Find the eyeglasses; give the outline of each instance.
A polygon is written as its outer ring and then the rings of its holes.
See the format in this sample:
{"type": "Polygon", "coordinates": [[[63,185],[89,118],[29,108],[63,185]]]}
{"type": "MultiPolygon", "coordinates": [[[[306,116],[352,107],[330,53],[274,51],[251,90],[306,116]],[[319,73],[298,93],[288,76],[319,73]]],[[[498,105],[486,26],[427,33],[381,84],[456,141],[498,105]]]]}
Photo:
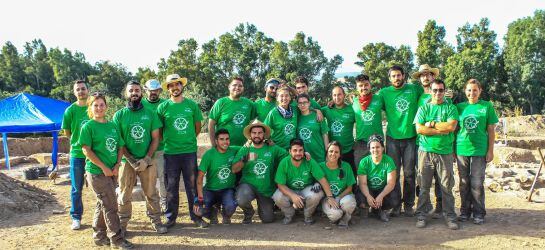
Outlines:
{"type": "Polygon", "coordinates": [[[432,89],[432,92],[435,93],[444,93],[445,91],[445,89],[432,89]]]}
{"type": "Polygon", "coordinates": [[[298,105],[301,106],[307,105],[310,103],[307,101],[305,102],[299,102],[298,105]]]}

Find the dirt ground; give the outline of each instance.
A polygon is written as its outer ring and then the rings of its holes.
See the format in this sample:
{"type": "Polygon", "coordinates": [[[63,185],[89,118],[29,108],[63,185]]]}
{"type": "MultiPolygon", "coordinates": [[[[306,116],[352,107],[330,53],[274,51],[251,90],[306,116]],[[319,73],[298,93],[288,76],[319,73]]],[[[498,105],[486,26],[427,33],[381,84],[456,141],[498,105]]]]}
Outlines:
{"type": "MultiPolygon", "coordinates": [[[[426,249],[449,248],[517,248],[545,249],[545,203],[530,203],[511,192],[493,193],[487,191],[487,211],[486,224],[479,226],[466,222],[461,224],[461,229],[457,231],[447,229],[442,219],[432,220],[425,229],[416,229],[415,218],[402,217],[394,218],[388,223],[384,223],[375,218],[362,219],[355,216],[356,224],[347,229],[341,229],[334,227],[330,230],[324,228],[330,225],[326,218],[319,218],[314,225],[305,226],[299,216],[294,223],[284,227],[280,222],[282,214],[277,214],[277,221],[271,224],[261,224],[257,216],[254,216],[254,223],[250,225],[240,225],[242,217],[240,209],[235,214],[231,225],[214,225],[204,229],[196,228],[190,221],[187,214],[187,204],[182,194],[181,218],[178,219],[178,224],[165,235],[160,236],[153,232],[145,213],[145,202],[133,202],[133,217],[129,225],[128,239],[140,249],[176,249],[181,247],[196,248],[210,248],[214,247],[229,248],[348,248],[421,248],[426,249]]],[[[55,185],[46,178],[28,182],[52,194],[58,200],[55,205],[50,205],[38,212],[26,214],[0,221],[0,249],[83,249],[94,248],[91,224],[96,199],[89,188],[84,189],[84,212],[81,230],[73,231],[70,228],[69,208],[70,204],[69,192],[70,188],[69,181],[60,178],[55,185]],[[56,214],[64,210],[63,214],[56,214]]],[[[459,207],[459,197],[457,193],[457,207],[459,207]]]]}

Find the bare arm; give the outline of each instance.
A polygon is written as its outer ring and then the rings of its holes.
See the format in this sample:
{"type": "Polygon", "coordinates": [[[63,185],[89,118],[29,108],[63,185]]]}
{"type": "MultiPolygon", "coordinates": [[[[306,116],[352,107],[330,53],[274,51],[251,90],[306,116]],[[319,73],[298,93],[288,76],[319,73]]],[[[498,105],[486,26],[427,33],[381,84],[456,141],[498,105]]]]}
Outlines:
{"type": "Polygon", "coordinates": [[[237,162],[232,165],[232,171],[233,173],[237,173],[241,171],[244,166],[245,163],[241,160],[237,162]]]}
{"type": "Polygon", "coordinates": [[[396,171],[391,171],[393,172],[388,173],[387,179],[387,183],[384,189],[383,190],[377,197],[378,199],[378,196],[382,196],[382,198],[383,198],[391,192],[395,187],[396,179],[396,175],[397,175],[396,171]]]}
{"type": "Polygon", "coordinates": [[[323,190],[327,197],[333,197],[333,195],[330,188],[330,185],[325,177],[321,178],[323,179],[318,180],[318,181],[322,187],[323,190]]]}
{"type": "Polygon", "coordinates": [[[456,129],[458,121],[456,120],[449,120],[451,121],[443,122],[439,122],[435,123],[435,129],[442,133],[447,133],[454,132],[455,128],[456,129]]]}
{"type": "Polygon", "coordinates": [[[329,143],[329,140],[328,133],[326,133],[322,135],[325,147],[326,152],[327,151],[327,147],[329,143]]]}
{"type": "MultiPolygon", "coordinates": [[[[370,207],[375,208],[377,207],[376,204],[375,198],[370,194],[367,182],[367,175],[358,175],[358,179],[360,191],[362,192],[365,197],[367,201],[367,203],[370,207]]],[[[361,206],[363,207],[363,203],[361,206]]]]}
{"type": "Polygon", "coordinates": [[[156,151],[158,147],[160,140],[161,134],[160,136],[160,131],[161,130],[157,129],[153,131],[152,132],[152,140],[149,148],[147,154],[147,156],[151,158],[156,151]]]}
{"type": "Polygon", "coordinates": [[[215,133],[215,129],[216,121],[212,119],[209,119],[208,124],[208,131],[210,142],[214,148],[216,146],[215,143],[215,139],[214,137],[215,133]]]}
{"type": "Polygon", "coordinates": [[[200,122],[202,121],[197,121],[199,122],[195,122],[195,133],[196,137],[200,134],[201,130],[202,123],[200,122]]]}
{"type": "Polygon", "coordinates": [[[341,194],[339,194],[337,198],[341,199],[345,196],[351,193],[352,193],[352,185],[348,186],[347,187],[341,194]]]}
{"type": "Polygon", "coordinates": [[[71,137],[71,130],[67,129],[64,129],[63,131],[65,135],[69,138],[71,137]]]}
{"type": "Polygon", "coordinates": [[[487,126],[488,138],[488,148],[486,156],[486,162],[491,162],[494,158],[494,152],[495,134],[495,130],[496,126],[495,124],[491,124],[487,126]]]}
{"type": "Polygon", "coordinates": [[[444,133],[440,133],[437,129],[425,126],[425,125],[418,123],[417,122],[416,127],[417,133],[423,135],[437,135],[442,134],[444,133]]]}
{"type": "Polygon", "coordinates": [[[87,159],[88,159],[102,170],[106,176],[111,176],[111,171],[103,162],[99,159],[91,148],[91,147],[87,145],[83,145],[82,148],[83,152],[87,159]],[[110,175],[107,175],[108,172],[110,175]]]}

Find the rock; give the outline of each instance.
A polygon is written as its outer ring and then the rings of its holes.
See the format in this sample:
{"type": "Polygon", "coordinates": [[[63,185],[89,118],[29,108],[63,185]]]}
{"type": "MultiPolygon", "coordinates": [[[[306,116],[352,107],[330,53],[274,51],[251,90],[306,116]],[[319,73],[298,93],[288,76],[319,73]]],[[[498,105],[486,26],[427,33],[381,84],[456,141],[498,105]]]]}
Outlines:
{"type": "Polygon", "coordinates": [[[492,182],[488,187],[490,191],[495,192],[499,192],[503,190],[501,185],[497,182],[492,182]]]}
{"type": "Polygon", "coordinates": [[[495,169],[494,171],[493,169],[492,176],[495,178],[503,178],[510,177],[516,175],[516,174],[517,173],[510,169],[495,169]]]}
{"type": "Polygon", "coordinates": [[[517,191],[521,190],[521,186],[520,184],[515,182],[511,182],[510,184],[509,182],[509,188],[512,190],[517,191]]]}
{"type": "Polygon", "coordinates": [[[51,155],[51,153],[36,153],[38,154],[33,154],[28,157],[33,158],[37,160],[40,164],[44,165],[48,165],[52,164],[51,155]]]}
{"type": "Polygon", "coordinates": [[[536,162],[536,159],[534,155],[531,150],[511,147],[496,147],[495,150],[495,155],[498,155],[500,159],[500,163],[524,162],[530,163],[531,162],[536,162]]]}
{"type": "MultiPolygon", "coordinates": [[[[10,156],[9,159],[11,168],[12,167],[21,164],[36,164],[39,162],[35,160],[35,159],[23,156],[10,156]]],[[[7,168],[5,158],[1,159],[0,160],[0,168],[7,168]]]]}

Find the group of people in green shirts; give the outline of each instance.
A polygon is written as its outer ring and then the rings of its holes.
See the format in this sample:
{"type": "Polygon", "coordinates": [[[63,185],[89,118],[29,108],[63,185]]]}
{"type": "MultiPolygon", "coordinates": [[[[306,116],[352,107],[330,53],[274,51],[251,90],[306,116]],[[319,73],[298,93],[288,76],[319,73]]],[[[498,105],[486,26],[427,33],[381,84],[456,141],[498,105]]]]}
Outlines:
{"type": "Polygon", "coordinates": [[[200,132],[203,118],[199,105],[182,95],[188,80],[176,74],[169,75],[163,83],[153,79],[146,82],[144,87],[134,80],[127,83],[125,91],[127,106],[117,111],[111,121],[105,117],[106,97],[100,93],[88,94],[88,85],[82,81],[74,82],[74,93],[78,100],[66,110],[62,126],[71,141],[70,173],[72,182],[71,201],[72,230],[80,229],[82,209],[81,196],[84,175],[98,199],[93,224],[95,244],[131,249],[132,244],[124,239],[132,212],[131,194],[138,177],[145,195],[147,214],[155,230],[162,234],[175,224],[178,216],[180,179],[183,178],[191,221],[202,228],[218,222],[218,213],[222,214],[222,224],[229,224],[237,206],[244,212],[243,224],[250,224],[255,213],[252,201],[256,199],[258,214],[263,223],[274,222],[276,206],[283,212],[283,224],[292,223],[297,209],[302,209],[305,224],[312,224],[314,211],[319,207],[330,221],[341,227],[348,227],[354,211],[359,208],[362,217],[367,217],[370,210],[385,222],[402,212],[407,216],[417,216],[416,227],[425,227],[429,217],[444,218],[449,229],[458,229],[458,221],[465,221],[473,217],[473,223],[482,224],[486,213],[483,186],[485,165],[493,159],[494,129],[498,119],[491,103],[479,99],[482,88],[478,80],[470,79],[465,86],[466,101],[456,105],[447,97],[445,83],[438,79],[439,70],[423,64],[412,76],[422,83],[407,83],[405,73],[401,67],[393,66],[387,71],[391,85],[374,93],[369,76],[359,75],[356,79],[357,96],[347,98],[346,90],[338,86],[332,89],[330,102],[322,107],[308,95],[309,83],[305,77],[296,77],[293,87],[277,79],[271,79],[264,85],[265,97],[254,101],[244,97],[244,79],[235,76],[228,85],[229,95],[217,100],[210,111],[208,125],[211,148],[202,155],[201,162],[197,164],[197,136],[200,132]],[[457,159],[461,201],[460,216],[455,215],[453,190],[454,182],[453,161],[457,159]],[[436,202],[434,209],[429,194],[434,178],[436,202]],[[383,129],[383,110],[387,121],[385,140],[383,129]],[[169,99],[160,99],[161,91],[168,91],[169,99]],[[166,222],[162,223],[161,214],[165,214],[166,222]],[[156,189],[157,177],[161,188],[156,189]]]}

